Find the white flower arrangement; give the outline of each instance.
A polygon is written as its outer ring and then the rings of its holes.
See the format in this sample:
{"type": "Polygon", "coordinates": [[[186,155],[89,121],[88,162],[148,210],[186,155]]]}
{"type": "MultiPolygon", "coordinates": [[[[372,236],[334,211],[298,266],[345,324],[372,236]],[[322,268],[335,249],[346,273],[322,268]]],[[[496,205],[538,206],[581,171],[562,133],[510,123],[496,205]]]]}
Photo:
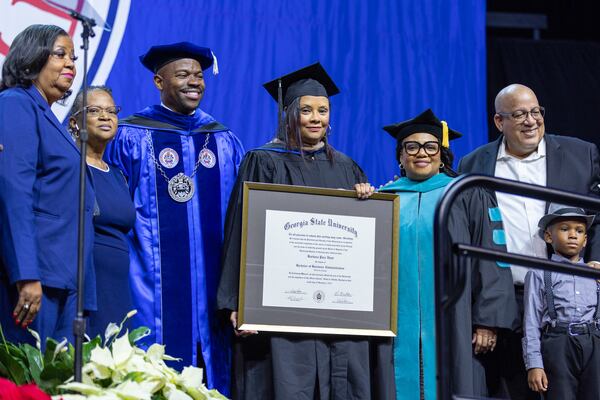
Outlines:
{"type": "MultiPolygon", "coordinates": [[[[98,337],[86,343],[89,353],[89,359],[84,348],[84,365],[82,369],[82,382],[75,382],[72,378],[57,387],[61,391],[75,394],[59,394],[52,396],[53,400],[206,400],[214,399],[228,400],[216,390],[208,390],[202,383],[202,369],[190,366],[184,368],[181,373],[167,366],[165,361],[181,361],[165,354],[165,345],[152,344],[146,351],[136,346],[136,342],[150,334],[149,329],[144,327],[136,329],[130,333],[126,331],[123,335],[119,336],[125,321],[135,315],[136,311],[132,310],[119,325],[112,323],[106,328],[104,342],[98,337]]],[[[56,354],[67,351],[67,341],[58,344],[54,351],[56,354]]]]}

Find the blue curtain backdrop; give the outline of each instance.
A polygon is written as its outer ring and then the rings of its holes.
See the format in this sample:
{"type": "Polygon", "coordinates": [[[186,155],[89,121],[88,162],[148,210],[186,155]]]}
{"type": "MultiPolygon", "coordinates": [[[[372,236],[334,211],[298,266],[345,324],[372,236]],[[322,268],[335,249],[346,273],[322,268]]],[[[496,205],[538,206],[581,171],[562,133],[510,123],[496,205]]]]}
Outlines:
{"type": "Polygon", "coordinates": [[[185,40],[210,47],[218,58],[220,74],[216,76],[206,72],[207,89],[201,106],[238,135],[248,150],[271,139],[276,127],[277,106],[260,85],[278,76],[317,61],[323,64],[340,88],[342,93],[332,98],[332,145],[356,159],[376,186],[383,183],[399,172],[394,157],[395,141],[382,130],[381,126],[409,118],[429,107],[452,127],[466,135],[451,145],[458,157],[487,141],[485,83],[485,2],[480,0],[326,0],[282,1],[254,0],[206,0],[200,1],[132,0],[128,22],[118,56],[106,83],[114,89],[115,99],[124,106],[123,116],[159,101],[158,91],[153,86],[151,73],[141,66],[137,57],[153,45],[185,40]]]}

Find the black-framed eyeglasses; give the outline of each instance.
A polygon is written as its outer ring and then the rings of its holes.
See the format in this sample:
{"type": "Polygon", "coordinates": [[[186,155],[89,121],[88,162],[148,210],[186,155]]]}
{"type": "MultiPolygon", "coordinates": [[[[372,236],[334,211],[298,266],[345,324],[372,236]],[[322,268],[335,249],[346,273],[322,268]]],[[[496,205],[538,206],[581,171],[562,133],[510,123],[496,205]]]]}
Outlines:
{"type": "Polygon", "coordinates": [[[541,106],[535,107],[528,111],[524,110],[517,110],[510,113],[497,112],[497,114],[504,116],[509,117],[513,120],[518,123],[523,123],[531,114],[531,117],[538,121],[543,119],[545,115],[545,108],[541,106]]]}
{"type": "Polygon", "coordinates": [[[436,155],[440,150],[440,146],[439,142],[435,141],[429,141],[422,143],[415,141],[404,141],[403,144],[403,148],[405,152],[409,155],[414,156],[418,154],[422,148],[426,154],[430,156],[436,155]]]}
{"type": "MultiPolygon", "coordinates": [[[[86,106],[87,115],[94,117],[99,117],[103,112],[110,117],[114,117],[116,118],[118,114],[121,110],[121,106],[116,106],[108,107],[104,108],[96,106],[86,106]]],[[[72,114],[75,116],[82,112],[83,112],[83,108],[72,114]]]]}

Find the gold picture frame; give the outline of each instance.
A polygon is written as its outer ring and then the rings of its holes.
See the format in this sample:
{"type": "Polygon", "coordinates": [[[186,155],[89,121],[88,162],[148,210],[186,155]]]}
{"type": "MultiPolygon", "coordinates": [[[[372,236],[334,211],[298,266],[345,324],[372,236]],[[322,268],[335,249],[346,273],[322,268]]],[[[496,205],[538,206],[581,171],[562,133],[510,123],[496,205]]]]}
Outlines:
{"type": "Polygon", "coordinates": [[[243,213],[238,315],[238,329],[275,332],[396,337],[397,325],[399,216],[400,200],[396,194],[375,193],[367,200],[358,200],[354,191],[346,190],[261,183],[245,182],[243,191],[243,213]],[[370,217],[375,219],[375,232],[374,243],[375,249],[374,266],[373,311],[346,311],[295,307],[291,308],[262,306],[263,276],[265,241],[265,220],[266,210],[272,210],[370,217]]]}

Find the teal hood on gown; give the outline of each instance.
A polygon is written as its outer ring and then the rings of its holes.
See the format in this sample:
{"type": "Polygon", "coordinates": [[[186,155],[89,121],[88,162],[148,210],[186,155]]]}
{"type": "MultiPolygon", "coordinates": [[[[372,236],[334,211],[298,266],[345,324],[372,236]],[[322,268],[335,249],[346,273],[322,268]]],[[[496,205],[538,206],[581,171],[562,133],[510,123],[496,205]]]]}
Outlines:
{"type": "Polygon", "coordinates": [[[436,398],[435,337],[435,302],[434,279],[433,238],[433,224],[436,205],[445,188],[454,179],[444,174],[438,174],[425,181],[413,181],[405,177],[399,179],[382,187],[379,191],[395,193],[400,196],[400,224],[398,290],[398,335],[394,342],[394,358],[397,399],[415,400],[420,398],[420,365],[423,365],[423,387],[425,399],[432,399],[436,398]]]}

